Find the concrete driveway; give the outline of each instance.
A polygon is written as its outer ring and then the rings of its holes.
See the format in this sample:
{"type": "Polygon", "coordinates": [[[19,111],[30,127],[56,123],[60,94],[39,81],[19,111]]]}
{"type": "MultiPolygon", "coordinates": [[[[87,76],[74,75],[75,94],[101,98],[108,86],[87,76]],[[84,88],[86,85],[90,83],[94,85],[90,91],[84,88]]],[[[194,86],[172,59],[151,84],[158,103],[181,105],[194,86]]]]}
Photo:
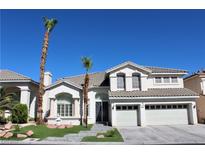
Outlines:
{"type": "Polygon", "coordinates": [[[120,132],[125,142],[125,144],[205,144],[205,125],[199,124],[197,125],[178,125],[156,126],[136,127],[117,127],[120,132]]]}

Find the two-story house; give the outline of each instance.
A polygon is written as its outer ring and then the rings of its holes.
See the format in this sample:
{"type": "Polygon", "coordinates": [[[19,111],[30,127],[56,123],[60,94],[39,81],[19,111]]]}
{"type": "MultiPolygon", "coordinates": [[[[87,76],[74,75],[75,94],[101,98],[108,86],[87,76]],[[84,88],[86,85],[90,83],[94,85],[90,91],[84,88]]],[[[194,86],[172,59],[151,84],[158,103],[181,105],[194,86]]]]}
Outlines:
{"type": "Polygon", "coordinates": [[[184,85],[185,87],[190,89],[195,92],[200,96],[197,100],[196,103],[197,110],[198,122],[201,123],[205,123],[205,70],[201,70],[203,71],[200,71],[191,75],[186,77],[184,80],[184,85]]]}
{"type": "MultiPolygon", "coordinates": [[[[183,124],[197,124],[196,104],[195,102],[198,97],[196,93],[188,89],[184,88],[182,76],[188,73],[183,70],[141,66],[129,61],[109,69],[104,72],[94,73],[90,74],[90,80],[88,98],[89,96],[88,119],[88,123],[92,124],[95,123],[108,123],[114,126],[135,126],[158,125],[183,124]]],[[[83,106],[82,85],[84,81],[84,75],[74,76],[62,78],[53,83],[52,82],[52,75],[49,73],[45,73],[45,81],[46,89],[43,100],[43,112],[49,123],[54,125],[59,120],[63,124],[79,125],[83,114],[83,106]]]]}

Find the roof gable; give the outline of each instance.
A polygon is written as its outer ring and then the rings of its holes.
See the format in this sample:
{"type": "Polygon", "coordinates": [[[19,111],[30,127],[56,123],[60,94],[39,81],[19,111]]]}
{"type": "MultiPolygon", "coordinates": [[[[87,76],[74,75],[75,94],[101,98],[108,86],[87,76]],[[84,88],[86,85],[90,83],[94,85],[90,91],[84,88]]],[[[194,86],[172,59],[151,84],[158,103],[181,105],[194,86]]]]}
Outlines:
{"type": "Polygon", "coordinates": [[[133,66],[132,67],[140,69],[146,72],[151,73],[152,71],[152,70],[143,66],[137,64],[130,61],[126,61],[128,62],[125,62],[121,64],[115,66],[107,70],[106,69],[106,73],[109,73],[114,71],[123,67],[129,66],[133,66]]]}

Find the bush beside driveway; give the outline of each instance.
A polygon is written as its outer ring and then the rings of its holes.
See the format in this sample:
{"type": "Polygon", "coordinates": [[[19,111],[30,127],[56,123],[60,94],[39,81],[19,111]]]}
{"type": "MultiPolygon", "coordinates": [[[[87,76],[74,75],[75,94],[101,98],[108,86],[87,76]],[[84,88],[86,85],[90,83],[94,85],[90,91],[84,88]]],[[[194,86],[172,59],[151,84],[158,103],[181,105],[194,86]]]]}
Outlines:
{"type": "Polygon", "coordinates": [[[120,132],[124,140],[125,144],[205,144],[205,125],[199,124],[195,125],[177,125],[157,126],[135,127],[119,127],[118,129],[120,132]]]}

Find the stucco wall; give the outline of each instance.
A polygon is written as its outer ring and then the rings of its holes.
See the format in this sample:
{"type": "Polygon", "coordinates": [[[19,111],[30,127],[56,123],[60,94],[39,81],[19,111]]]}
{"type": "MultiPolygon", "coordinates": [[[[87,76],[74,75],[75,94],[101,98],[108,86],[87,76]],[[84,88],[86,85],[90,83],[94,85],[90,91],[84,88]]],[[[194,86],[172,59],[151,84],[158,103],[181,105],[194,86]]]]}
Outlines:
{"type": "Polygon", "coordinates": [[[205,119],[205,95],[203,94],[204,90],[203,92],[203,86],[205,81],[201,78],[198,76],[197,76],[187,79],[184,80],[184,84],[185,88],[187,88],[199,94],[200,96],[196,101],[197,111],[198,121],[201,123],[203,123],[205,119]]]}
{"type": "Polygon", "coordinates": [[[146,72],[142,71],[144,70],[137,69],[133,67],[124,67],[126,68],[122,68],[110,73],[109,78],[110,76],[110,90],[112,91],[116,91],[120,89],[117,89],[117,74],[120,73],[124,73],[126,78],[125,82],[126,88],[125,90],[128,91],[136,90],[132,88],[132,74],[135,73],[139,73],[141,77],[141,89],[142,91],[146,91],[149,88],[183,88],[184,86],[183,82],[183,78],[178,75],[179,76],[173,75],[155,75],[151,75],[146,72]],[[162,83],[158,84],[154,82],[155,77],[172,77],[174,76],[178,77],[178,83],[167,83],[169,84],[162,83]]]}
{"type": "Polygon", "coordinates": [[[184,81],[184,87],[190,89],[195,92],[199,94],[200,94],[202,90],[201,89],[201,84],[200,86],[201,79],[198,77],[192,77],[194,78],[186,79],[184,81]]]}
{"type": "Polygon", "coordinates": [[[57,94],[63,93],[67,93],[72,95],[72,98],[79,98],[80,100],[82,99],[81,96],[81,90],[69,85],[65,83],[63,83],[59,85],[51,88],[51,89],[46,90],[46,91],[43,98],[43,117],[48,116],[48,114],[47,113],[49,112],[51,105],[50,107],[51,103],[50,105],[51,102],[50,99],[54,98],[55,99],[57,94]]]}

